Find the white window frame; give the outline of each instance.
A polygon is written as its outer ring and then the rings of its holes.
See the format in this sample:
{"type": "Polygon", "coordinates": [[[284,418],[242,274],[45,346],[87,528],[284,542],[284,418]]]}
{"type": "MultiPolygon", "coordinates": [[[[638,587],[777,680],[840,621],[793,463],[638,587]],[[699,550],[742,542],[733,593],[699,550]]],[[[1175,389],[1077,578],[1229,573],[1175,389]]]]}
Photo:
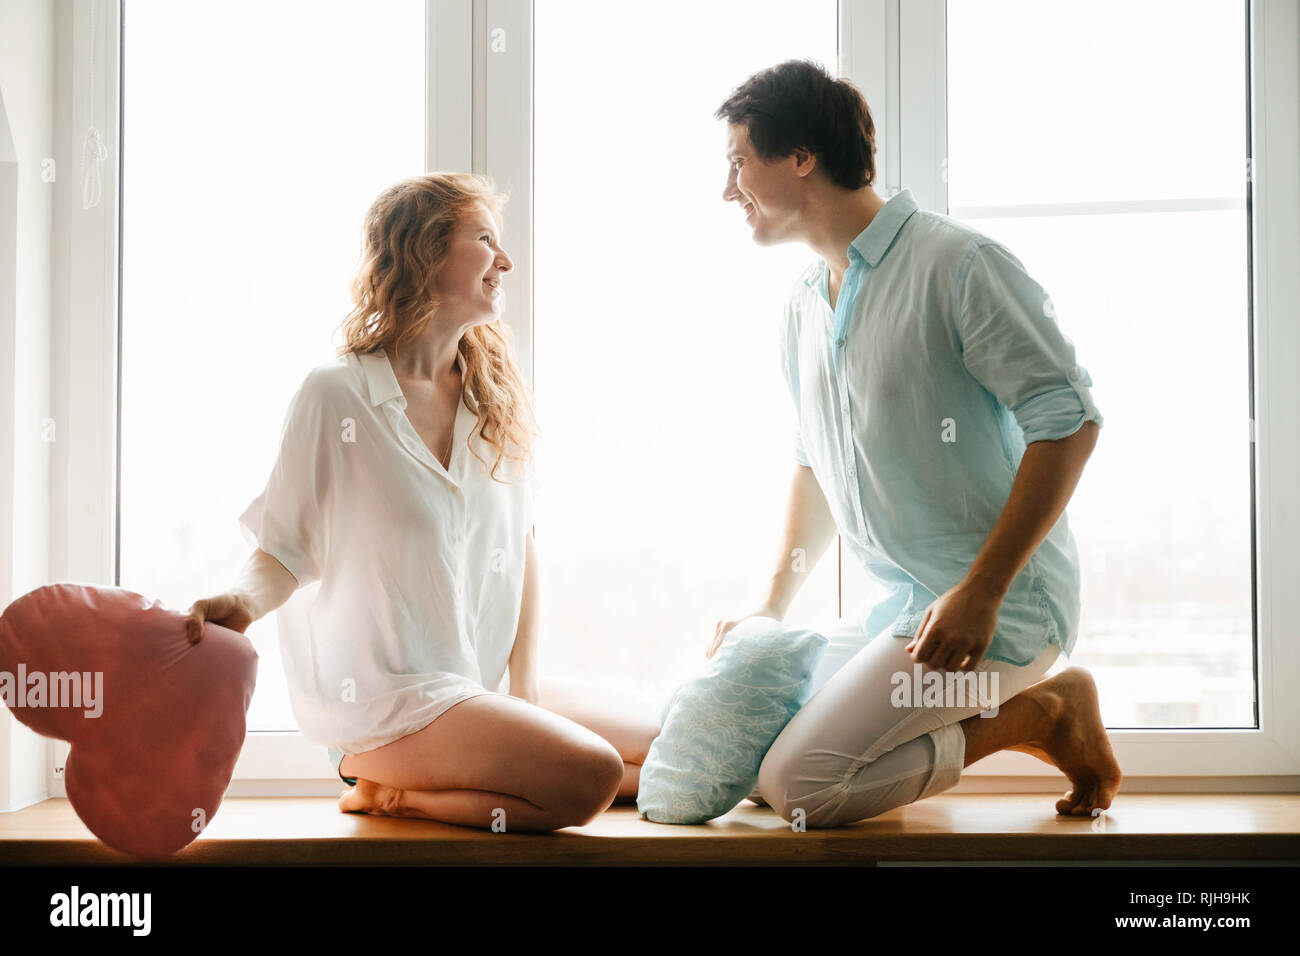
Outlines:
{"type": "MultiPolygon", "coordinates": [[[[1300,329],[1294,321],[1300,305],[1300,183],[1294,172],[1300,165],[1300,17],[1295,4],[1250,0],[1253,250],[1258,646],[1260,728],[1244,730],[1111,730],[1129,790],[1294,790],[1300,788],[1300,696],[1288,692],[1300,676],[1300,646],[1287,639],[1286,624],[1300,618],[1300,538],[1293,516],[1300,463],[1300,431],[1293,411],[1300,406],[1300,329]]],[[[62,473],[51,489],[51,579],[114,582],[116,541],[120,115],[106,107],[102,129],[110,150],[101,208],[85,213],[74,206],[75,180],[60,181],[56,202],[56,241],[55,282],[69,292],[54,312],[69,347],[56,353],[53,383],[65,455],[53,463],[62,473]]],[[[505,229],[516,264],[510,321],[525,374],[532,381],[532,0],[426,0],[426,159],[429,170],[467,169],[487,174],[511,194],[505,229]]],[[[890,196],[906,185],[925,208],[946,209],[940,162],[946,153],[946,0],[840,0],[840,72],[862,88],[877,122],[881,194],[890,196]]],[[[233,795],[305,795],[338,793],[321,748],[292,733],[249,732],[229,793],[233,795]]],[[[94,64],[107,106],[120,102],[121,0],[79,0],[73,9],[60,5],[56,40],[66,52],[83,32],[93,2],[107,35],[94,64]]],[[[1061,776],[1028,756],[1004,751],[967,770],[958,790],[1057,790],[1061,776]]],[[[57,86],[61,168],[76,170],[72,94],[83,85],[88,65],[80,42],[57,86]]],[[[63,796],[61,769],[67,745],[52,741],[45,750],[49,793],[63,796]]]]}
{"type": "MultiPolygon", "coordinates": [[[[52,340],[62,346],[51,350],[52,415],[59,427],[51,467],[49,531],[49,580],[112,584],[115,580],[115,542],[117,534],[119,240],[120,236],[120,64],[121,8],[119,0],[79,0],[74,4],[58,4],[55,9],[55,161],[60,174],[55,183],[52,263],[52,340]],[[102,199],[96,206],[84,210],[78,173],[84,132],[85,92],[91,79],[96,91],[94,111],[108,156],[101,169],[102,199]]],[[[65,796],[62,773],[68,747],[63,741],[47,740],[31,759],[45,764],[20,768],[44,778],[48,795],[65,796]]]]}

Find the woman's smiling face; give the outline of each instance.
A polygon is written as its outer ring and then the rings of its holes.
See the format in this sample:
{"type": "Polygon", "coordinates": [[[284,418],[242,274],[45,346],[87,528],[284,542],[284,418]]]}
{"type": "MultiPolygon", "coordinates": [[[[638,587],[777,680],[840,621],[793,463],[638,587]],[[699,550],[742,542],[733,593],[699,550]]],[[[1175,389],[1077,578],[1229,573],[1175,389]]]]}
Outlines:
{"type": "Polygon", "coordinates": [[[513,266],[513,261],[501,246],[498,223],[488,207],[481,202],[476,202],[453,230],[446,256],[438,272],[435,286],[440,299],[439,311],[445,310],[471,325],[489,322],[499,317],[503,306],[502,278],[513,266]]]}

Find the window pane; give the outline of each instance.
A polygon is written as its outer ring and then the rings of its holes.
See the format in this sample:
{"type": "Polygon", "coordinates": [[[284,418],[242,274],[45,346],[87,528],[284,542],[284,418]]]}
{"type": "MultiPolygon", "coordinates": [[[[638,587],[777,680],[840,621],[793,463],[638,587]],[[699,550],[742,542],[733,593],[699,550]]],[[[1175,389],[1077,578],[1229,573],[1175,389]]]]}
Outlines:
{"type": "MultiPolygon", "coordinates": [[[[789,58],[813,57],[834,71],[837,60],[837,12],[834,0],[814,2],[610,4],[584,1],[537,5],[535,27],[535,386],[540,424],[538,548],[543,567],[542,631],[547,672],[586,677],[660,696],[700,666],[716,620],[752,610],[777,557],[792,459],[792,404],[780,371],[777,326],[787,294],[812,254],[800,245],[756,247],[736,205],[723,203],[725,126],[712,112],[749,73],[789,58]]],[[[836,559],[833,544],[786,619],[807,625],[837,613],[836,559]]]]}
{"type": "Polygon", "coordinates": [[[1094,381],[1094,396],[1107,422],[1066,514],[1079,547],[1083,601],[1080,639],[1072,661],[1094,671],[1109,726],[1254,726],[1247,278],[1245,25],[1241,2],[1101,2],[1084,7],[1026,2],[949,0],[949,208],[956,215],[985,206],[968,224],[1006,243],[1051,295],[1058,320],[1094,381]],[[1171,200],[1165,210],[1033,209],[1018,204],[1131,201],[1171,200]]]}
{"type": "Polygon", "coordinates": [[[952,207],[1018,203],[1172,199],[1245,195],[1245,5],[1239,0],[1101,0],[1092,4],[1045,3],[1040,0],[948,0],[948,46],[949,202],[952,207]]]}
{"type": "MultiPolygon", "coordinates": [[[[229,586],[249,553],[236,521],[271,473],[287,402],[310,368],[334,356],[331,336],[349,307],[348,283],[357,264],[362,217],[374,197],[394,180],[423,171],[423,2],[222,2],[217,16],[211,5],[129,0],[125,12],[121,584],[178,609],[229,586]]],[[[250,730],[295,730],[278,653],[274,614],[248,629],[260,656],[258,683],[249,716],[250,730]]]]}

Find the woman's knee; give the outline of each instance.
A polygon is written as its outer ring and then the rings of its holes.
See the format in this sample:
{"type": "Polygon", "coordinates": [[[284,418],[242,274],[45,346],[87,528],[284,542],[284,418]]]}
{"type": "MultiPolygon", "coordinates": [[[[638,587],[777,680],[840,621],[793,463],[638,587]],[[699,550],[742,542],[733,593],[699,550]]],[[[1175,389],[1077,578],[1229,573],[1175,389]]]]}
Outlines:
{"type": "Polygon", "coordinates": [[[557,776],[558,781],[545,798],[544,810],[556,829],[572,826],[583,826],[591,822],[613,804],[624,776],[625,765],[617,750],[605,740],[599,738],[598,742],[568,748],[561,758],[557,776]]]}

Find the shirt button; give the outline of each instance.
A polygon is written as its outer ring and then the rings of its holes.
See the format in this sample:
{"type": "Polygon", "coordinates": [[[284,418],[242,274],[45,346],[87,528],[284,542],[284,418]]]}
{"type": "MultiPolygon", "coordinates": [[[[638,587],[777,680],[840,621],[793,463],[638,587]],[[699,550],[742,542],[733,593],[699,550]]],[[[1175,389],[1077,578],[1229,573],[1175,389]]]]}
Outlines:
{"type": "Polygon", "coordinates": [[[1067,373],[1067,378],[1072,382],[1078,382],[1081,377],[1079,367],[1076,365],[1071,368],[1067,373]]]}

